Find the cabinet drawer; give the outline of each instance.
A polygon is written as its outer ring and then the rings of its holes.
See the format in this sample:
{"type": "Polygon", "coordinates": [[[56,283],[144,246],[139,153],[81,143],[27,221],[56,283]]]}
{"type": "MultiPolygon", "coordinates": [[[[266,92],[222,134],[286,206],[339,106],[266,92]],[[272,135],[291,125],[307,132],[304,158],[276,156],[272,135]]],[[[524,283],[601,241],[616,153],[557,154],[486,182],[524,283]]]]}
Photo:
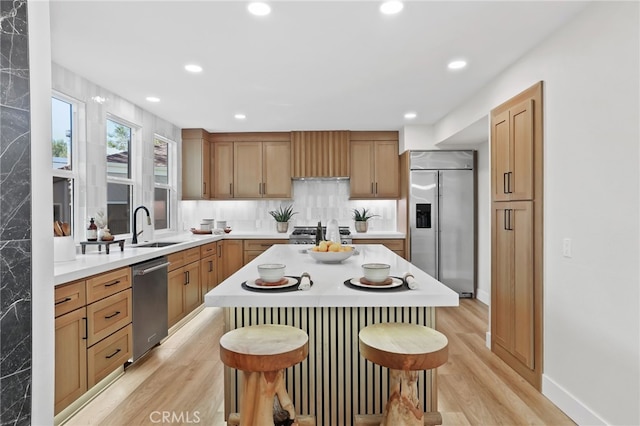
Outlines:
{"type": "Polygon", "coordinates": [[[132,326],[129,324],[88,349],[87,354],[87,365],[88,387],[90,388],[129,360],[132,353],[132,326]]]}
{"type": "Polygon", "coordinates": [[[132,304],[132,297],[131,288],[87,306],[88,328],[88,346],[92,345],[133,321],[132,320],[131,308],[132,304]]]}
{"type": "Polygon", "coordinates": [[[270,239],[268,240],[244,240],[244,251],[264,251],[271,247],[272,245],[277,244],[288,244],[288,239],[270,239]]]}
{"type": "Polygon", "coordinates": [[[217,244],[216,242],[212,242],[212,243],[205,244],[201,246],[200,247],[200,257],[202,258],[216,254],[216,248],[217,244]]]}
{"type": "Polygon", "coordinates": [[[171,271],[180,268],[184,265],[184,253],[185,252],[182,251],[174,253],[168,255],[167,258],[170,263],[168,267],[168,271],[171,271]]]}
{"type": "Polygon", "coordinates": [[[131,271],[129,267],[125,267],[89,278],[86,282],[87,303],[91,303],[109,296],[131,287],[131,271]]]}
{"type": "Polygon", "coordinates": [[[353,242],[355,244],[381,244],[393,251],[404,251],[404,239],[354,239],[353,242]]]}
{"type": "Polygon", "coordinates": [[[83,280],[55,287],[55,317],[65,314],[86,305],[86,292],[85,281],[83,280]]]}
{"type": "Polygon", "coordinates": [[[195,248],[188,249],[183,251],[184,257],[184,265],[186,265],[200,260],[200,247],[193,247],[195,248]]]}

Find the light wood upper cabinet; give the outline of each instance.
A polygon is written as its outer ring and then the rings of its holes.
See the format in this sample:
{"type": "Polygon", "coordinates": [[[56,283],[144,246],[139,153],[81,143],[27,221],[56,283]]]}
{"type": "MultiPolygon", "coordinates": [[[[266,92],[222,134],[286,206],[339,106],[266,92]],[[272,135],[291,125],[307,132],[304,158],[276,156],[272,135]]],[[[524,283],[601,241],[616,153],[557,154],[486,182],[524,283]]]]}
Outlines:
{"type": "Polygon", "coordinates": [[[533,147],[534,135],[533,112],[533,99],[528,99],[523,102],[492,116],[492,192],[494,201],[525,200],[533,200],[533,172],[534,162],[533,147]]]}
{"type": "Polygon", "coordinates": [[[382,198],[389,199],[398,198],[400,191],[399,181],[400,177],[399,171],[400,163],[397,140],[365,140],[353,139],[356,132],[352,132],[350,146],[351,169],[350,180],[350,199],[382,198]]]}
{"type": "Polygon", "coordinates": [[[211,185],[210,179],[211,177],[210,166],[211,163],[210,146],[208,139],[208,133],[202,129],[182,129],[182,199],[210,199],[211,185]]]}
{"type": "Polygon", "coordinates": [[[291,145],[289,141],[248,142],[234,142],[234,198],[291,198],[291,168],[290,164],[291,152],[291,145]]]}
{"type": "Polygon", "coordinates": [[[292,178],[323,177],[348,177],[350,173],[350,168],[349,131],[295,131],[291,133],[292,155],[292,178]]]}
{"type": "Polygon", "coordinates": [[[233,198],[234,168],[234,147],[233,142],[215,142],[210,145],[213,152],[211,172],[212,178],[212,192],[211,197],[215,199],[229,199],[233,198]]]}

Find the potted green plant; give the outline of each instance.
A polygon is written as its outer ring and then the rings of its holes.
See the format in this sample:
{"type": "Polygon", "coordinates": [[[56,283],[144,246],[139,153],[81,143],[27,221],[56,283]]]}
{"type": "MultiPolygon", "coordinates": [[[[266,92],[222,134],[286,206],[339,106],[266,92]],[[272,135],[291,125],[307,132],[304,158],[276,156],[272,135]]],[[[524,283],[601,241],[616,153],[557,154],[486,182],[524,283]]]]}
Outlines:
{"type": "Polygon", "coordinates": [[[283,233],[288,231],[289,221],[293,215],[298,213],[293,211],[292,205],[285,207],[281,206],[277,209],[269,212],[269,213],[276,221],[277,228],[277,232],[283,233]]]}
{"type": "Polygon", "coordinates": [[[355,222],[355,227],[356,231],[362,233],[367,232],[368,226],[368,220],[373,217],[379,216],[380,215],[371,214],[368,209],[362,207],[361,211],[357,209],[353,209],[353,218],[355,222]]]}

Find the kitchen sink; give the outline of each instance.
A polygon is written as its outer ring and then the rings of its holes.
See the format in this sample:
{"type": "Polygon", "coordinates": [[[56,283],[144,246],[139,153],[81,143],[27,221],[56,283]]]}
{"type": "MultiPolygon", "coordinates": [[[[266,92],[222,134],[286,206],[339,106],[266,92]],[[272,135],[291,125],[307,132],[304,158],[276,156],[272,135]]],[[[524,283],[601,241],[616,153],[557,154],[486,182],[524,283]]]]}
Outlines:
{"type": "Polygon", "coordinates": [[[137,244],[136,248],[156,248],[169,246],[174,245],[180,243],[178,242],[153,242],[155,243],[150,243],[138,245],[137,244]]]}

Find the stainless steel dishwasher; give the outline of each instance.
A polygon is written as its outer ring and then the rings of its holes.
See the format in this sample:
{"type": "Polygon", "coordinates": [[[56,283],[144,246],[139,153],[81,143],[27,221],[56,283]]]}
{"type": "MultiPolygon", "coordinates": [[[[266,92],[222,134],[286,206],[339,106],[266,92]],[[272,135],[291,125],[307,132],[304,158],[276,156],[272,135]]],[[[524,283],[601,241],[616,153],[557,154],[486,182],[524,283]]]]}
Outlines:
{"type": "Polygon", "coordinates": [[[168,335],[168,262],[166,257],[160,257],[147,261],[132,265],[133,286],[133,306],[132,311],[133,333],[133,358],[134,362],[168,335]]]}

